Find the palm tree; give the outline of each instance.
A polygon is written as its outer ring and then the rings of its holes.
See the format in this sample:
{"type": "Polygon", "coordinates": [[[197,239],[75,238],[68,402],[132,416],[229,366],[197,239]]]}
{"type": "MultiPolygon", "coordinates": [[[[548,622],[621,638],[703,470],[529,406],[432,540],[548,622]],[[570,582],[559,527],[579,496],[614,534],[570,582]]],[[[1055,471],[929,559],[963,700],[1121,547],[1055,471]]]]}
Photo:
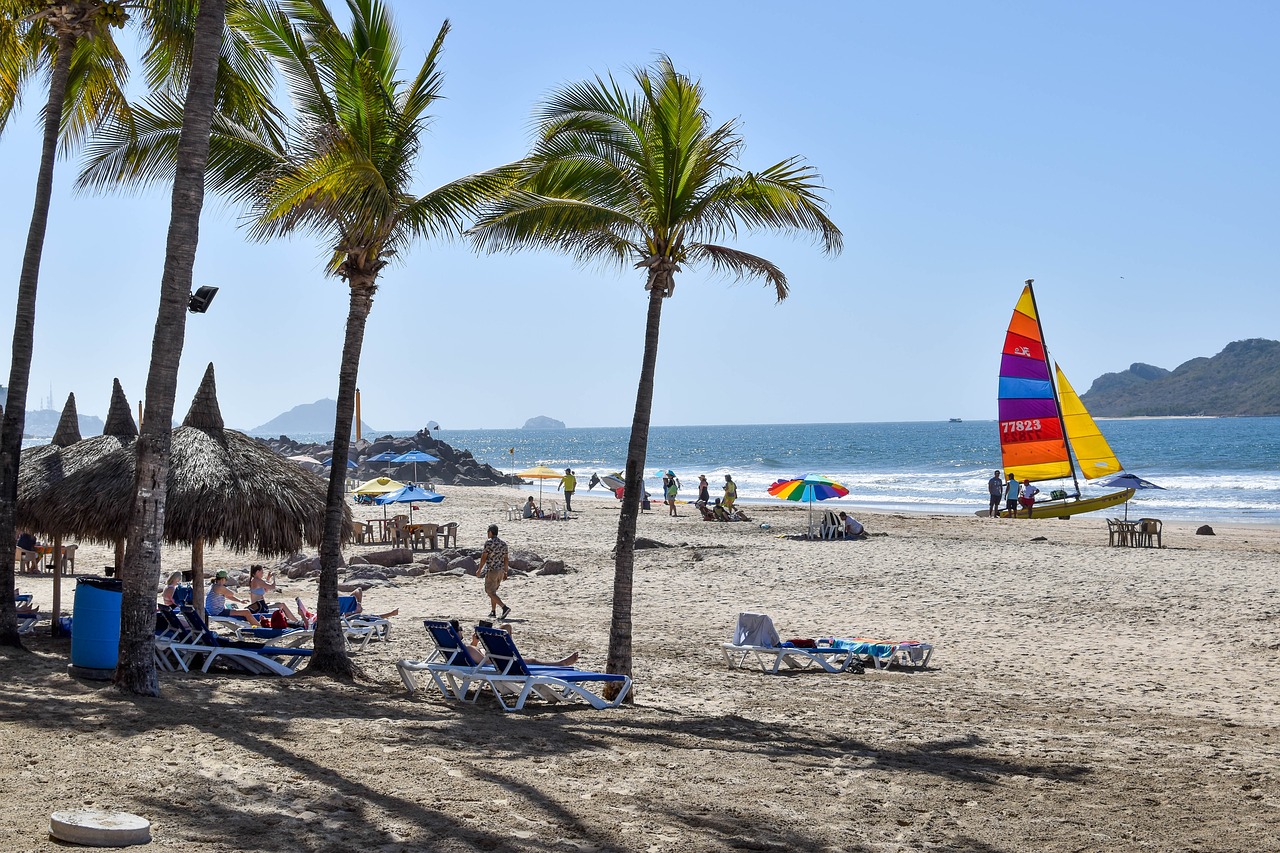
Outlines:
{"type": "Polygon", "coordinates": [[[702,85],[677,71],[665,55],[651,68],[634,71],[638,92],[628,92],[611,77],[573,84],[550,96],[535,114],[535,142],[527,158],[506,168],[517,175],[513,189],[482,215],[470,233],[477,248],[492,251],[553,247],[581,261],[604,260],[645,270],[648,305],[644,351],[625,468],[625,488],[616,541],[614,591],[607,671],[631,675],[632,589],[635,535],[643,483],[663,301],[671,296],[680,266],[706,263],[712,270],[742,278],[761,278],[774,287],[779,302],[789,293],[784,273],[769,260],[712,242],[740,231],[765,228],[817,234],[827,252],[839,252],[842,234],[827,216],[817,173],[794,157],[755,173],[737,170],[736,164],[743,143],[734,121],[715,127],[705,109],[702,85]]]}
{"type": "MultiPolygon", "coordinates": [[[[317,629],[309,670],[347,678],[358,674],[346,652],[337,603],[337,574],[345,531],[343,504],[355,391],[365,327],[381,271],[419,238],[460,234],[465,217],[498,192],[504,180],[500,172],[464,177],[417,197],[410,190],[430,107],[438,97],[443,78],[437,64],[449,26],[446,20],[418,70],[405,82],[399,73],[400,47],[394,23],[384,0],[346,0],[351,19],[350,33],[341,30],[323,0],[282,0],[278,3],[251,2],[229,16],[229,23],[276,65],[295,109],[280,136],[223,114],[213,117],[209,185],[245,205],[251,237],[260,241],[304,231],[319,236],[330,254],[328,272],[348,284],[349,306],[339,377],[332,463],[322,546],[317,629]]],[[[173,100],[154,99],[148,109],[137,111],[135,130],[121,128],[95,148],[82,180],[89,185],[162,179],[172,171],[173,139],[180,108],[173,100]]],[[[169,423],[168,415],[157,411],[159,423],[169,423]]]]}
{"type": "Polygon", "coordinates": [[[154,619],[155,595],[160,573],[173,413],[178,368],[184,341],[186,309],[189,301],[199,229],[225,19],[225,0],[201,0],[195,24],[179,143],[177,147],[170,220],[160,292],[160,303],[154,335],[143,419],[136,448],[137,456],[135,497],[122,572],[123,584],[120,651],[114,683],[122,692],[154,696],[160,694],[154,659],[154,619]]]}
{"type": "MultiPolygon", "coordinates": [[[[54,168],[60,137],[73,145],[92,127],[126,104],[123,91],[127,68],[110,35],[109,27],[123,25],[126,16],[119,4],[97,0],[0,0],[0,132],[21,102],[24,86],[43,69],[48,69],[49,83],[43,118],[43,141],[33,211],[19,277],[7,402],[0,426],[0,554],[12,553],[18,472],[33,344],[38,279],[52,193],[54,168]]],[[[0,645],[20,646],[13,595],[15,582],[11,561],[0,561],[0,645]]]]}

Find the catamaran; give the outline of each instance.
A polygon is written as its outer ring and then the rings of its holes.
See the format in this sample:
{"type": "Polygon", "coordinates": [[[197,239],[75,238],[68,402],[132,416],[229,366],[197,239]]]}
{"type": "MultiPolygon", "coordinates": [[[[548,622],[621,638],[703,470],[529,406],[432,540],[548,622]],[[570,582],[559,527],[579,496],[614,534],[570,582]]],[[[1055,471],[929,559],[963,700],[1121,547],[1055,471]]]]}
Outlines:
{"type": "MultiPolygon", "coordinates": [[[[1108,508],[1128,501],[1134,494],[1133,488],[1090,498],[1081,497],[1078,473],[1088,481],[1119,473],[1123,467],[1056,361],[1051,372],[1031,279],[1027,281],[1013,313],[1003,347],[999,380],[999,429],[1004,470],[1022,482],[1063,481],[1070,475],[1074,490],[1069,494],[1064,487],[1052,490],[1048,501],[1036,502],[1029,515],[1036,518],[1062,517],[1108,508]]],[[[1027,509],[1019,508],[1017,516],[1026,516],[1027,509]]]]}

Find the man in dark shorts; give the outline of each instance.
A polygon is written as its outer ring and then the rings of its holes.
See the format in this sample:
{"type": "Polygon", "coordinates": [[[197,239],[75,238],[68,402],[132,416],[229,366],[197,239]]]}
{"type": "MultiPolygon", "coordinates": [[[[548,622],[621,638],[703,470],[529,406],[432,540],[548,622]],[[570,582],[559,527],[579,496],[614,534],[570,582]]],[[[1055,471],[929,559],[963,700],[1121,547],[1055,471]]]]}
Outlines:
{"type": "Polygon", "coordinates": [[[490,617],[506,619],[511,610],[498,595],[498,590],[502,581],[506,579],[508,571],[509,551],[507,544],[498,537],[499,527],[495,524],[488,527],[488,538],[483,547],[479,565],[478,574],[485,580],[485,591],[491,603],[490,617]],[[499,618],[496,610],[500,607],[502,611],[499,618]]]}
{"type": "Polygon", "coordinates": [[[1019,497],[1020,485],[1012,473],[1009,472],[1007,481],[1005,485],[1005,493],[1006,509],[1009,513],[1011,518],[1016,518],[1019,497]]]}
{"type": "Polygon", "coordinates": [[[1000,473],[997,469],[988,483],[989,495],[989,517],[997,517],[1000,509],[1000,505],[1004,494],[1004,482],[1001,477],[1000,473]]]}

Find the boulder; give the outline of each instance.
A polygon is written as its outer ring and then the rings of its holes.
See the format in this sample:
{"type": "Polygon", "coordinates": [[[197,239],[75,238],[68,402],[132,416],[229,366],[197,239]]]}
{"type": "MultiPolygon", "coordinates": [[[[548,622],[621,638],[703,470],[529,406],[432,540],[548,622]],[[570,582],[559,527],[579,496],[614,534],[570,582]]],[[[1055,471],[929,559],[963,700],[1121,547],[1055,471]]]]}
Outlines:
{"type": "Polygon", "coordinates": [[[291,579],[297,579],[319,574],[321,570],[320,558],[318,556],[295,563],[288,568],[284,573],[291,579]]]}
{"type": "Polygon", "coordinates": [[[360,580],[367,580],[374,579],[383,581],[388,580],[388,572],[381,571],[373,569],[357,569],[347,573],[345,580],[348,582],[360,580]]]}
{"type": "Polygon", "coordinates": [[[568,571],[565,563],[561,560],[545,560],[536,572],[537,575],[553,575],[566,574],[568,571]]]}
{"type": "Polygon", "coordinates": [[[428,559],[426,564],[428,573],[435,573],[446,572],[449,568],[449,560],[441,555],[434,555],[428,559]]]}
{"type": "Polygon", "coordinates": [[[671,546],[653,539],[642,537],[636,537],[634,544],[635,550],[661,548],[666,548],[671,546]]]}
{"type": "Polygon", "coordinates": [[[353,555],[348,561],[348,565],[352,566],[369,564],[369,561],[364,557],[360,555],[353,555]]]}
{"type": "Polygon", "coordinates": [[[1211,536],[1216,535],[1212,527],[1208,525],[1202,525],[1195,531],[1196,535],[1206,535],[1211,536]]]}
{"type": "Polygon", "coordinates": [[[477,561],[468,556],[464,556],[451,561],[448,565],[449,570],[461,569],[467,574],[474,576],[477,575],[479,567],[477,561]]]}
{"type": "Polygon", "coordinates": [[[410,564],[413,560],[412,550],[402,548],[395,548],[386,550],[366,553],[362,555],[367,563],[386,567],[410,564]]]}
{"type": "Polygon", "coordinates": [[[543,559],[538,555],[528,551],[519,550],[511,552],[508,561],[508,567],[522,571],[529,571],[535,569],[543,563],[543,559]]]}

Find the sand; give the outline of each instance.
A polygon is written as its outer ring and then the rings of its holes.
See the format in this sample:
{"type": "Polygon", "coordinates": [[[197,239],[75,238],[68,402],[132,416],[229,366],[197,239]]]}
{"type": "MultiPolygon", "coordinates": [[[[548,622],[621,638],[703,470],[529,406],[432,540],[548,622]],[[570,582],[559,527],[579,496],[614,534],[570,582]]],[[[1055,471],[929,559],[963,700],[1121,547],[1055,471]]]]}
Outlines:
{"type": "MultiPolygon", "coordinates": [[[[747,506],[754,523],[716,524],[658,511],[641,515],[640,534],[675,547],[637,552],[635,587],[635,704],[618,710],[542,706],[506,715],[487,696],[475,705],[450,704],[433,692],[409,698],[395,675],[394,660],[426,653],[421,617],[481,618],[488,610],[480,579],[423,575],[365,593],[369,610],[400,608],[390,644],[373,645],[358,658],[369,680],[348,686],[313,677],[162,676],[163,698],[134,700],[66,675],[69,642],[35,638],[24,653],[0,650],[0,849],[22,851],[60,850],[46,835],[51,811],[86,806],[132,812],[153,820],[154,850],[951,851],[1266,851],[1280,847],[1280,528],[1214,524],[1218,536],[1194,536],[1194,524],[1166,523],[1163,550],[1109,549],[1102,517],[1017,522],[961,517],[858,514],[877,536],[863,542],[799,542],[780,537],[805,527],[802,505],[747,506]],[[772,676],[726,668],[719,649],[741,609],[769,612],[785,637],[858,634],[929,641],[936,649],[930,670],[772,676]]],[[[519,646],[540,658],[578,650],[586,667],[603,667],[606,655],[617,503],[579,494],[580,511],[570,522],[508,521],[499,508],[520,499],[512,488],[444,488],[448,501],[416,516],[461,522],[460,545],[478,547],[488,522],[497,521],[511,546],[567,561],[567,575],[510,579],[503,587],[519,646]]],[[[209,568],[245,566],[251,559],[213,549],[205,556],[209,568]]],[[[78,556],[81,570],[111,562],[104,550],[85,547],[78,556]]],[[[18,579],[47,609],[52,581],[18,579]]],[[[295,581],[284,592],[314,601],[315,581],[295,581]]],[[[165,566],[181,569],[189,555],[174,548],[165,566]]]]}

